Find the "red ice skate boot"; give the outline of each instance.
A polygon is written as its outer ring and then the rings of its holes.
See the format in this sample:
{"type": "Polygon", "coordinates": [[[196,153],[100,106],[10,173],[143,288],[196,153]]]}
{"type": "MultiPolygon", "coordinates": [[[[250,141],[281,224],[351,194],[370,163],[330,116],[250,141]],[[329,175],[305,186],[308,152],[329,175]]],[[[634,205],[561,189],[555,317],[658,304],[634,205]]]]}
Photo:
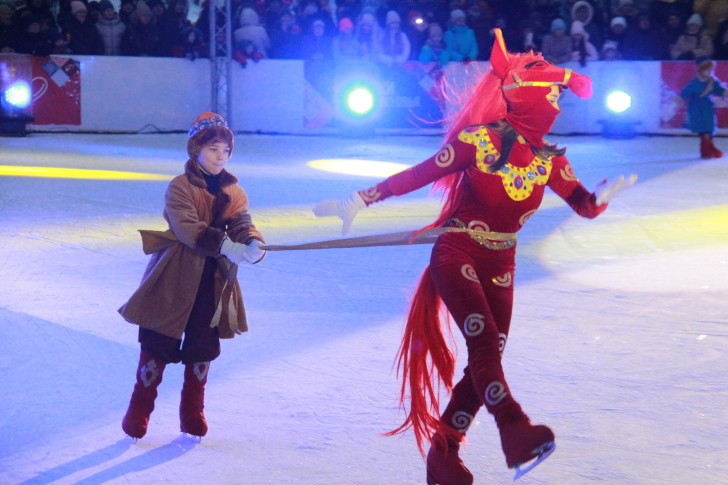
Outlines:
{"type": "Polygon", "coordinates": [[[504,451],[508,468],[516,468],[516,474],[514,480],[519,478],[546,459],[555,450],[555,438],[553,432],[548,427],[541,425],[533,426],[527,416],[523,415],[513,419],[498,423],[503,451],[504,451]]]}
{"type": "Polygon", "coordinates": [[[700,155],[702,159],[714,158],[714,154],[712,146],[712,141],[709,134],[703,134],[701,136],[700,155]]]}
{"type": "Polygon", "coordinates": [[[146,433],[150,416],[154,408],[154,402],[157,396],[157,388],[162,381],[163,374],[166,364],[153,359],[142,349],[136,376],[136,382],[127,412],[122,421],[122,428],[126,434],[133,438],[138,439],[142,438],[146,433]]]}
{"type": "Polygon", "coordinates": [[[208,426],[203,412],[204,406],[204,393],[210,362],[201,362],[194,364],[185,366],[184,380],[179,411],[180,415],[180,428],[181,432],[200,437],[205,436],[208,430],[208,426]]]}
{"type": "Polygon", "coordinates": [[[712,157],[715,158],[722,158],[723,154],[723,152],[719,150],[715,147],[714,141],[713,137],[709,138],[709,147],[712,153],[712,157]]]}
{"type": "Polygon", "coordinates": [[[472,474],[464,464],[458,455],[460,442],[464,437],[464,435],[456,436],[454,432],[445,434],[438,432],[432,437],[430,450],[427,457],[427,485],[472,485],[474,479],[472,474]]]}

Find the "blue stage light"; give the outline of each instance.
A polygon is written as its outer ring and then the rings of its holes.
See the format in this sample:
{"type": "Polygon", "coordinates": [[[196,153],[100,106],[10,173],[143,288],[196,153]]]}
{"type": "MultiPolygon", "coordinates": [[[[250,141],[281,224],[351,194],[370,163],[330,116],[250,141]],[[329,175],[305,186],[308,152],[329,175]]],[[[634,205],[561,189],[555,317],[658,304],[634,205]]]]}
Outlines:
{"type": "Polygon", "coordinates": [[[632,99],[630,95],[624,91],[618,89],[609,92],[606,97],[606,106],[608,110],[614,113],[618,114],[623,113],[631,107],[632,103],[632,99]]]}

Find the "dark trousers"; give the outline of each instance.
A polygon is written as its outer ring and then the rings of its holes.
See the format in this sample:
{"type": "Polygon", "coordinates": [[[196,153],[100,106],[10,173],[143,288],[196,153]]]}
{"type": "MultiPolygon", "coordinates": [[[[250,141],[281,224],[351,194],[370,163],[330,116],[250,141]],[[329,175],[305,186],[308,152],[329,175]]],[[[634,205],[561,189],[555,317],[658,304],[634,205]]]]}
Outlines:
{"type": "Polygon", "coordinates": [[[217,327],[211,328],[210,324],[216,310],[216,304],[214,300],[216,260],[208,256],[205,263],[202,276],[194,304],[184,331],[183,339],[176,339],[145,328],[140,327],[138,340],[144,350],[154,358],[166,363],[177,363],[181,362],[186,365],[212,361],[220,355],[220,340],[218,334],[217,327]]]}

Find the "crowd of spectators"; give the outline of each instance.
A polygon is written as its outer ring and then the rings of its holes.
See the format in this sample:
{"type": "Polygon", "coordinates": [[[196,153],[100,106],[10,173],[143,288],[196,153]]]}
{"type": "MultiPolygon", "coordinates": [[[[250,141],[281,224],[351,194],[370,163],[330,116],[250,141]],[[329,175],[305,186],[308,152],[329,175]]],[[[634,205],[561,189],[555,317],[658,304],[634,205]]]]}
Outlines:
{"type": "MultiPolygon", "coordinates": [[[[532,50],[542,52],[546,59],[556,64],[578,60],[582,65],[595,60],[689,60],[704,56],[728,60],[728,0],[232,0],[232,27],[235,58],[242,63],[268,58],[320,61],[337,60],[367,60],[392,66],[412,60],[443,65],[452,62],[487,60],[493,44],[495,27],[502,29],[509,50],[525,52],[532,50]]],[[[117,10],[110,0],[0,0],[0,51],[40,55],[61,54],[172,57],[195,59],[209,55],[209,0],[204,0],[194,22],[189,19],[189,0],[121,0],[117,10]]]]}

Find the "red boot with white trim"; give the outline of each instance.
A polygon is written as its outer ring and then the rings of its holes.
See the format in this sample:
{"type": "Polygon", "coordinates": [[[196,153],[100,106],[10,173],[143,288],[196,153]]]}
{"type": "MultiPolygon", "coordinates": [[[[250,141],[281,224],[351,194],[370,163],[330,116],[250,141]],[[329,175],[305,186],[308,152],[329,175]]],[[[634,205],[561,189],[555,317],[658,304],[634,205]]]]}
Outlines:
{"type": "Polygon", "coordinates": [[[210,362],[201,362],[185,366],[184,380],[179,411],[180,417],[180,428],[181,432],[200,437],[205,436],[208,430],[208,426],[203,412],[204,406],[204,393],[210,362]]]}
{"type": "Polygon", "coordinates": [[[122,428],[126,434],[133,438],[138,439],[142,438],[146,433],[150,416],[154,408],[154,402],[157,396],[157,388],[162,381],[162,377],[166,364],[153,359],[143,350],[141,350],[139,363],[136,376],[137,379],[127,412],[122,421],[122,428]]]}

